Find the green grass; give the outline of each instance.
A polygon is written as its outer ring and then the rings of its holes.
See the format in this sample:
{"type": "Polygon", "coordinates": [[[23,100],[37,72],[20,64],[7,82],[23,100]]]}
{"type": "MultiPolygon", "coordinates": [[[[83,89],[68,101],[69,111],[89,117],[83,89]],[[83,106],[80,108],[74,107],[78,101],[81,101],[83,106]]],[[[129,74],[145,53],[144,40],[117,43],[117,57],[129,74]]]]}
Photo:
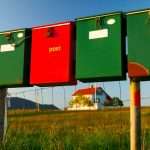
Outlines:
{"type": "MultiPolygon", "coordinates": [[[[106,109],[101,111],[70,112],[52,111],[46,111],[36,112],[32,110],[13,110],[8,112],[8,127],[7,134],[6,138],[4,142],[0,147],[0,149],[5,150],[130,150],[129,127],[129,109],[120,109],[110,110],[106,109]]],[[[150,108],[143,108],[142,111],[142,143],[143,150],[150,150],[150,108]]]]}

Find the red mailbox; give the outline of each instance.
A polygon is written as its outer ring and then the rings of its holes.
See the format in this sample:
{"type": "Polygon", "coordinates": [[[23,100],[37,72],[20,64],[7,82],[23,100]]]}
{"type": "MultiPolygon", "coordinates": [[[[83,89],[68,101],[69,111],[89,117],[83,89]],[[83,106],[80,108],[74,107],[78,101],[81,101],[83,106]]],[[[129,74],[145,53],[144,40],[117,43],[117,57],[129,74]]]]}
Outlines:
{"type": "Polygon", "coordinates": [[[30,80],[30,84],[33,85],[66,85],[75,84],[74,61],[74,47],[75,43],[74,32],[74,23],[72,22],[66,22],[62,23],[59,23],[50,25],[35,27],[32,28],[32,46],[31,53],[30,80]]]}

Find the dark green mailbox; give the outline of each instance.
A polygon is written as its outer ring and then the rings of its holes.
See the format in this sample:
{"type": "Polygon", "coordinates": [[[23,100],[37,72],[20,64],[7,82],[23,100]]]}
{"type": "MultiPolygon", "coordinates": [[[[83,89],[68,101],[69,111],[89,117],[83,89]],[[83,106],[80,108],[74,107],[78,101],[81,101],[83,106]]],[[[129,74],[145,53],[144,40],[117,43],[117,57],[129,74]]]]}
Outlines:
{"type": "Polygon", "coordinates": [[[24,86],[28,84],[29,76],[29,70],[30,52],[30,44],[31,46],[30,38],[31,34],[29,29],[21,29],[17,30],[3,32],[0,32],[0,86],[6,86],[4,87],[15,86],[24,86]]]}
{"type": "Polygon", "coordinates": [[[125,75],[126,71],[125,66],[125,28],[123,28],[125,24],[123,18],[123,14],[119,12],[115,13],[107,14],[95,16],[76,19],[76,32],[77,36],[76,51],[76,78],[84,82],[97,81],[109,81],[125,79],[125,75]]]}
{"type": "Polygon", "coordinates": [[[150,75],[150,10],[140,10],[142,11],[129,12],[127,15],[127,26],[128,44],[128,73],[129,77],[131,77],[147,80],[150,75]]]}

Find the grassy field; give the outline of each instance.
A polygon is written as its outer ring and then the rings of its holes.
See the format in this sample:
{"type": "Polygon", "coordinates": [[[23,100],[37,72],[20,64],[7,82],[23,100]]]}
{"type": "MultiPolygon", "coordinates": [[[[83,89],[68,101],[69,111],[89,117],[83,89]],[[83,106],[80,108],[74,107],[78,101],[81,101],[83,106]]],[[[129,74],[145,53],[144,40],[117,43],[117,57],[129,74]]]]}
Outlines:
{"type": "MultiPolygon", "coordinates": [[[[36,112],[33,110],[13,110],[8,112],[8,126],[7,135],[3,145],[1,145],[0,149],[5,150],[130,150],[129,133],[129,109],[125,108],[124,109],[106,110],[86,112],[74,112],[48,111],[44,111],[36,112]]],[[[150,108],[142,108],[142,150],[150,150],[150,108]]]]}

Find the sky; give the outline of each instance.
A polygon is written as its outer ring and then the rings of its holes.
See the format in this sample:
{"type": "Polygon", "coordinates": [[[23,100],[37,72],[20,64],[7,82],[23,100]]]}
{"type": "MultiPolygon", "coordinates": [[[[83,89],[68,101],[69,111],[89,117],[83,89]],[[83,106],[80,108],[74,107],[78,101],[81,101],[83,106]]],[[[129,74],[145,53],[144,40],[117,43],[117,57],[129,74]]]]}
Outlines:
{"type": "MultiPolygon", "coordinates": [[[[49,24],[57,22],[60,22],[68,20],[74,20],[75,18],[94,15],[111,12],[118,11],[122,11],[126,12],[141,9],[150,8],[150,0],[73,0],[16,0],[0,0],[0,31],[9,30],[19,28],[30,28],[34,26],[41,25],[49,24]]],[[[45,89],[45,87],[42,91],[40,87],[27,88],[13,88],[9,89],[9,93],[13,96],[18,96],[28,98],[34,101],[37,96],[39,99],[40,103],[46,103],[48,104],[53,103],[59,107],[62,107],[67,104],[73,91],[79,88],[91,85],[91,83],[84,84],[80,82],[77,86],[67,87],[57,87],[53,88],[49,87],[45,89]],[[38,89],[38,93],[35,97],[35,89],[38,89]],[[29,92],[18,93],[22,91],[27,91],[29,92]],[[53,92],[53,98],[52,95],[52,90],[53,92]],[[65,96],[63,95],[65,91],[65,96]]],[[[129,80],[125,81],[117,82],[98,82],[96,86],[102,86],[106,91],[106,92],[112,96],[116,96],[120,97],[124,100],[129,100],[129,80]],[[121,85],[121,96],[120,94],[120,90],[119,85],[121,85]]],[[[150,82],[146,81],[141,83],[141,95],[145,97],[150,97],[150,82]]],[[[142,105],[149,104],[150,106],[150,99],[142,100],[142,105]]]]}

